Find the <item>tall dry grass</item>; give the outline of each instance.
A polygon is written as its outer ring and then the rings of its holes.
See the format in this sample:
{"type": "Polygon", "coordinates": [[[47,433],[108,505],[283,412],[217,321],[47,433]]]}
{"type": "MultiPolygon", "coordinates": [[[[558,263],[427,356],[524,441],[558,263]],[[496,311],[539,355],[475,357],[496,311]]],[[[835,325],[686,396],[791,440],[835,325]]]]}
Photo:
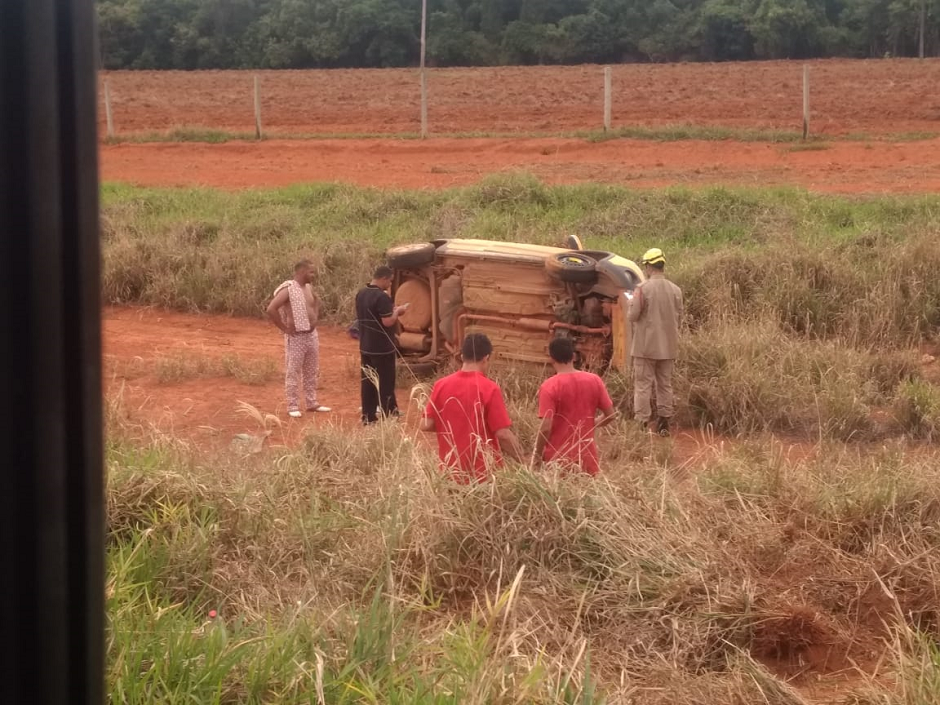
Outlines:
{"type": "Polygon", "coordinates": [[[669,456],[643,452],[627,433],[605,439],[604,475],[597,480],[508,468],[485,486],[458,487],[440,476],[429,446],[392,423],[365,430],[318,428],[298,452],[270,451],[252,456],[203,455],[167,439],[146,439],[113,421],[109,455],[109,682],[113,702],[148,702],[186,698],[203,702],[679,703],[803,703],[805,686],[818,676],[859,668],[858,695],[878,702],[916,705],[937,672],[920,649],[892,634],[919,634],[926,644],[940,637],[938,581],[940,566],[940,464],[934,455],[907,456],[892,445],[873,452],[833,443],[820,446],[811,459],[791,461],[773,441],[730,447],[697,474],[678,473],[669,456]]]}
{"type": "Polygon", "coordinates": [[[690,327],[770,317],[796,337],[837,339],[851,345],[903,347],[931,335],[940,318],[940,284],[934,274],[940,261],[938,238],[940,200],[933,197],[885,197],[855,198],[810,195],[796,190],[732,190],[726,189],[638,191],[608,185],[547,186],[526,175],[490,177],[476,186],[434,193],[373,190],[332,184],[238,193],[183,189],[142,189],[116,185],[104,186],[105,300],[247,315],[255,315],[296,258],[310,255],[318,262],[318,287],[328,313],[346,321],[351,296],[390,244],[448,237],[474,237],[557,244],[569,233],[579,233],[591,246],[636,258],[653,243],[666,249],[672,274],[688,293],[690,327]]]}

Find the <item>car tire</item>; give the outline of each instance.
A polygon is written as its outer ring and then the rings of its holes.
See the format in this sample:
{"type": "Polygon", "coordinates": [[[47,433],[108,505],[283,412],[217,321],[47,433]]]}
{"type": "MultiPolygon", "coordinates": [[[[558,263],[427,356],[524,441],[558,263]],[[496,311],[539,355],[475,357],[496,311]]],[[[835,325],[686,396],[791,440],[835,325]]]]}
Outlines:
{"type": "Polygon", "coordinates": [[[397,307],[406,303],[410,306],[399,318],[404,330],[417,333],[428,330],[432,324],[432,297],[429,285],[421,279],[415,278],[406,278],[399,284],[394,296],[394,303],[397,307]]]}
{"type": "Polygon", "coordinates": [[[588,284],[594,284],[597,280],[597,262],[593,258],[578,252],[566,252],[553,255],[547,258],[545,263],[546,269],[550,276],[565,283],[588,284]]]}
{"type": "Polygon", "coordinates": [[[436,254],[436,247],[431,243],[420,243],[418,244],[406,245],[394,247],[389,249],[386,254],[386,258],[389,266],[393,269],[411,269],[420,267],[434,262],[436,254]]]}

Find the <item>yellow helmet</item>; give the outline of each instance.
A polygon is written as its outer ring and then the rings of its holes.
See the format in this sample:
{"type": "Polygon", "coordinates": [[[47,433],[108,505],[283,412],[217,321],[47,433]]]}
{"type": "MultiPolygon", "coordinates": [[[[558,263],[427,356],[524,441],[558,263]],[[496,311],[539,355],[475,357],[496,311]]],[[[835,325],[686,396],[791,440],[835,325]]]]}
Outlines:
{"type": "Polygon", "coordinates": [[[641,260],[641,264],[646,265],[651,265],[659,263],[665,263],[665,257],[661,249],[657,248],[650,248],[643,256],[641,260]]]}

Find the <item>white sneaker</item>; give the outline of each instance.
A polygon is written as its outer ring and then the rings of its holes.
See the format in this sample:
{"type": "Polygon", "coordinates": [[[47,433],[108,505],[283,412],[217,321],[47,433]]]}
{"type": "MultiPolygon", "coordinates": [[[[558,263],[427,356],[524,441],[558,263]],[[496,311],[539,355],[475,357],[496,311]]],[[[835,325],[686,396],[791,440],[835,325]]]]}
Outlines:
{"type": "Polygon", "coordinates": [[[298,410],[292,410],[294,411],[289,411],[288,414],[291,418],[301,418],[302,416],[302,412],[298,410]]]}
{"type": "Polygon", "coordinates": [[[320,405],[316,406],[308,409],[309,412],[317,413],[318,412],[323,413],[330,412],[331,408],[326,406],[320,405]]]}

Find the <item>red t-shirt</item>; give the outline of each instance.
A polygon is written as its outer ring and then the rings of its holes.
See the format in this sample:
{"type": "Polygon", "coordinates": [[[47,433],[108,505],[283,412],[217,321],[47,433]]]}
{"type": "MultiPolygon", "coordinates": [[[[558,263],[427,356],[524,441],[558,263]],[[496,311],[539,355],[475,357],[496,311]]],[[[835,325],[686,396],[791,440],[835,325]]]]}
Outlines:
{"type": "Polygon", "coordinates": [[[592,475],[598,474],[599,468],[597,447],[594,437],[596,411],[611,408],[612,403],[602,379],[593,373],[577,371],[572,373],[557,374],[544,382],[539,391],[539,417],[543,419],[550,416],[552,420],[551,432],[543,456],[543,461],[565,460],[592,475]]]}
{"type": "Polygon", "coordinates": [[[436,381],[424,415],[434,420],[439,449],[439,455],[442,466],[452,469],[458,481],[485,480],[488,475],[488,467],[492,464],[498,464],[502,461],[496,433],[511,426],[511,421],[499,386],[483,374],[476,372],[459,371],[436,381]]]}

